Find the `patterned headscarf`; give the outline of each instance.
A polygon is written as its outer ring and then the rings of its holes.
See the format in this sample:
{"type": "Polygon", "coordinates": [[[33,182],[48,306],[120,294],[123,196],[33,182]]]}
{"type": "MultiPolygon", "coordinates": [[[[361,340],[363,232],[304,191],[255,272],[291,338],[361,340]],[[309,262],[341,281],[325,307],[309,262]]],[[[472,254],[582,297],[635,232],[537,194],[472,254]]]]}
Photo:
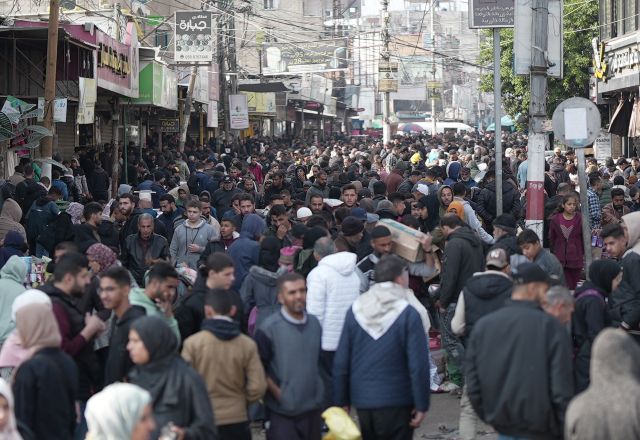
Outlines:
{"type": "Polygon", "coordinates": [[[117,254],[107,246],[103,244],[99,243],[95,243],[88,248],[86,252],[87,257],[95,261],[100,265],[100,269],[99,273],[101,273],[113,266],[117,261],[117,254]]]}
{"type": "Polygon", "coordinates": [[[80,224],[83,214],[84,207],[82,204],[75,202],[71,202],[66,210],[66,214],[67,212],[71,217],[72,223],[75,224],[80,224]]]}

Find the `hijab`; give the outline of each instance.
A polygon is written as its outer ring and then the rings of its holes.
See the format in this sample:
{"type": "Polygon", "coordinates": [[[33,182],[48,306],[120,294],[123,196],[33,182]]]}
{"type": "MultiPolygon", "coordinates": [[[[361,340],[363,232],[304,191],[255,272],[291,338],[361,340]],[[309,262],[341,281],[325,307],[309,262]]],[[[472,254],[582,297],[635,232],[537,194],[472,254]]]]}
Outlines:
{"type": "Polygon", "coordinates": [[[178,357],[178,341],[176,336],[163,318],[156,316],[146,316],[138,319],[132,323],[131,330],[135,330],[138,334],[149,354],[149,361],[145,364],[135,366],[130,374],[131,383],[138,385],[150,392],[155,405],[159,398],[163,397],[165,389],[170,390],[177,386],[175,374],[171,374],[174,369],[172,364],[178,357]]]}
{"type": "Polygon", "coordinates": [[[438,194],[431,194],[421,198],[420,202],[427,208],[428,216],[425,223],[427,230],[423,232],[431,231],[439,225],[440,218],[439,215],[440,204],[438,194]]]}
{"type": "Polygon", "coordinates": [[[95,243],[88,248],[86,252],[87,257],[97,262],[100,266],[100,271],[94,275],[99,275],[114,265],[118,261],[118,257],[116,253],[107,246],[103,244],[99,243],[95,243]]]}
{"type": "Polygon", "coordinates": [[[142,416],[145,406],[151,403],[151,396],[149,392],[136,385],[125,383],[116,383],[106,387],[100,392],[94,395],[88,400],[85,412],[88,428],[87,439],[94,440],[130,439],[134,429],[142,416]]]}
{"type": "Polygon", "coordinates": [[[613,260],[606,259],[604,260],[597,260],[592,263],[589,268],[589,279],[596,288],[607,294],[611,293],[612,281],[618,275],[622,269],[619,263],[613,260]]]}
{"type": "Polygon", "coordinates": [[[73,224],[80,224],[82,219],[84,208],[82,204],[75,202],[71,202],[65,212],[70,215],[73,224]]]}
{"type": "MultiPolygon", "coordinates": [[[[19,336],[17,330],[14,330],[4,342],[0,351],[0,367],[17,367],[24,361],[29,358],[28,351],[23,347],[19,336]]],[[[40,290],[33,289],[29,289],[18,296],[13,302],[11,309],[11,318],[14,323],[16,322],[16,315],[17,311],[26,306],[32,304],[41,304],[51,309],[52,305],[50,297],[40,290]]]]}
{"type": "Polygon", "coordinates": [[[42,349],[49,347],[60,347],[62,340],[59,328],[51,307],[44,304],[29,304],[19,309],[16,314],[16,321],[18,333],[23,346],[27,351],[27,359],[32,357],[35,353],[42,349]]]}
{"type": "Polygon", "coordinates": [[[280,257],[281,242],[275,237],[270,236],[264,238],[260,243],[260,250],[258,262],[259,266],[271,272],[276,272],[279,267],[278,261],[280,257]]]}
{"type": "Polygon", "coordinates": [[[0,395],[4,397],[7,400],[9,408],[9,419],[4,429],[0,433],[0,440],[22,440],[22,436],[18,432],[16,419],[14,411],[15,403],[13,394],[9,383],[3,379],[0,379],[0,395]]]}

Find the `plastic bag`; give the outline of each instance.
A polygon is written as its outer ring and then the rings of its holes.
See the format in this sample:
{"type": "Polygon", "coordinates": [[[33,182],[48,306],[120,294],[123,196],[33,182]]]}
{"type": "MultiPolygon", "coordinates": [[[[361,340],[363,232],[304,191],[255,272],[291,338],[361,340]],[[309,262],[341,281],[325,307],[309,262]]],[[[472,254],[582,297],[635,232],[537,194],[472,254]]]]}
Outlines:
{"type": "Polygon", "coordinates": [[[322,416],[330,431],[323,437],[323,440],[361,440],[361,434],[355,423],[347,413],[342,408],[334,406],[329,408],[322,413],[322,416]]]}

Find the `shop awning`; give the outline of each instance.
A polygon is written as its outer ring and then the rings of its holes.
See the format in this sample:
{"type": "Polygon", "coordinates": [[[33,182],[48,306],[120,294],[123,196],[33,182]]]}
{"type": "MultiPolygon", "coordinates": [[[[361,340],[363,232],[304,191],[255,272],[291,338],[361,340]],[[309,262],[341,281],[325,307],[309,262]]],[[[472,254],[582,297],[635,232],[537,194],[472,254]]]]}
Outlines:
{"type": "Polygon", "coordinates": [[[284,92],[291,91],[281,82],[274,82],[270,83],[243,84],[238,85],[238,91],[261,93],[284,92]]]}

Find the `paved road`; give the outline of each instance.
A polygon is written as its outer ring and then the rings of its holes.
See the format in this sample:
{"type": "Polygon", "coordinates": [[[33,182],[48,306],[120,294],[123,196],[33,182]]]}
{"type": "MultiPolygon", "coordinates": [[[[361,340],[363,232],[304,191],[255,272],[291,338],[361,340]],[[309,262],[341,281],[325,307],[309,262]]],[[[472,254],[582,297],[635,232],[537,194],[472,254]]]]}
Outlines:
{"type": "MultiPolygon", "coordinates": [[[[414,440],[451,440],[458,439],[459,405],[460,401],[458,397],[450,394],[439,394],[432,395],[431,408],[427,416],[420,429],[418,429],[414,435],[414,440]]],[[[253,440],[264,440],[265,437],[261,430],[253,429],[253,440]]],[[[498,436],[494,434],[489,434],[476,437],[479,439],[486,440],[495,440],[498,436]]]]}

